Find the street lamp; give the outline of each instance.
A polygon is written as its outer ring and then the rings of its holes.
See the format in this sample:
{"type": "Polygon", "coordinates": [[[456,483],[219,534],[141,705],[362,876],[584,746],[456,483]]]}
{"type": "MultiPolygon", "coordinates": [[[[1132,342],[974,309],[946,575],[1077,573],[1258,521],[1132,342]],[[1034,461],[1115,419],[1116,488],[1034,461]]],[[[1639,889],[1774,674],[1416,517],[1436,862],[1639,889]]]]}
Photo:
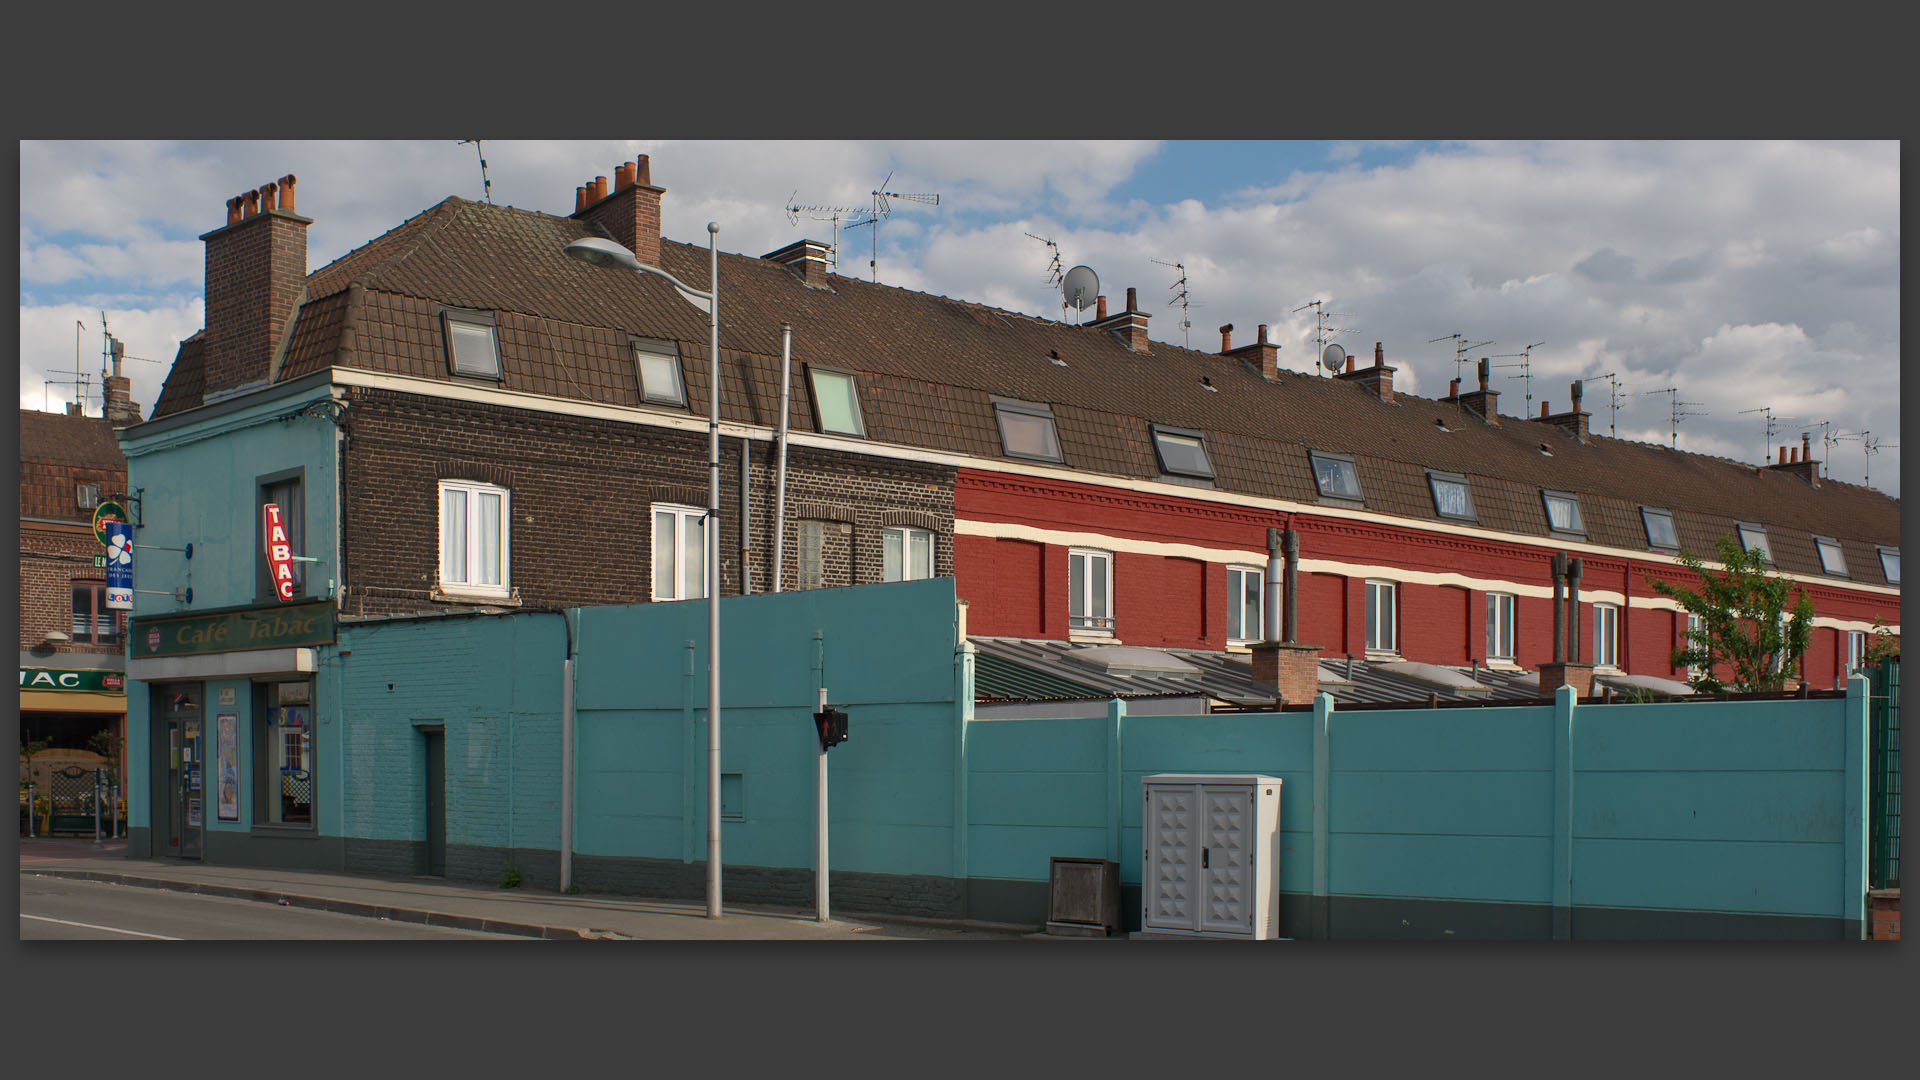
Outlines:
{"type": "Polygon", "coordinates": [[[640,261],[629,249],[607,238],[587,237],[565,246],[566,254],[595,265],[616,266],[665,278],[688,303],[709,313],[710,335],[709,368],[709,493],[705,549],[709,620],[708,687],[709,701],[708,712],[707,917],[721,918],[720,739],[721,721],[719,599],[719,441],[718,434],[719,380],[717,239],[718,225],[709,221],[710,287],[706,292],[690,287],[665,271],[640,261]]]}

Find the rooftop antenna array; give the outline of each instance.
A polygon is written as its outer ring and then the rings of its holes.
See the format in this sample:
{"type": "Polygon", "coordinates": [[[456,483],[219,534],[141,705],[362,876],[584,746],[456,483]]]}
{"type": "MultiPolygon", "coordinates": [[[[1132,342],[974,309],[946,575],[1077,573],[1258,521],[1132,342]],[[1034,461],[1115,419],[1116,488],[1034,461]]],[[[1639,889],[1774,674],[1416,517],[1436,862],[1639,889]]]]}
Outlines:
{"type": "Polygon", "coordinates": [[[1869,430],[1863,430],[1862,432],[1832,436],[1832,442],[1849,441],[1861,441],[1865,462],[1862,485],[1870,487],[1870,469],[1871,457],[1883,449],[1898,449],[1898,444],[1884,444],[1883,440],[1875,438],[1869,430]]]}
{"type": "Polygon", "coordinates": [[[1644,392],[1647,395],[1664,393],[1670,395],[1670,445],[1677,449],[1677,430],[1678,422],[1682,417],[1710,415],[1705,412],[1695,412],[1685,411],[1686,407],[1703,405],[1698,402],[1682,402],[1677,400],[1677,387],[1644,392]]]}
{"type": "Polygon", "coordinates": [[[1616,424],[1619,399],[1622,393],[1620,380],[1616,373],[1609,372],[1591,377],[1597,379],[1607,379],[1610,384],[1610,408],[1609,437],[1617,437],[1616,424]]]}
{"type": "MultiPolygon", "coordinates": [[[[1324,310],[1324,300],[1314,299],[1293,310],[1293,314],[1312,306],[1316,313],[1315,355],[1323,366],[1328,366],[1331,373],[1332,369],[1328,362],[1327,339],[1330,334],[1357,333],[1357,328],[1341,328],[1327,325],[1327,319],[1353,317],[1353,313],[1328,312],[1324,310]]],[[[1340,355],[1344,357],[1344,349],[1340,355]]]]}
{"type": "Polygon", "coordinates": [[[1049,248],[1050,256],[1046,283],[1049,288],[1057,287],[1061,282],[1064,272],[1058,244],[1053,239],[1039,236],[1028,232],[1027,236],[1043,243],[1049,248]]]}
{"type": "Polygon", "coordinates": [[[1496,343],[1492,340],[1470,342],[1458,332],[1430,339],[1428,343],[1436,343],[1441,341],[1452,340],[1456,343],[1455,350],[1455,381],[1460,378],[1460,366],[1466,356],[1471,350],[1496,343]]]}
{"type": "Polygon", "coordinates": [[[1542,341],[1526,345],[1522,352],[1510,354],[1495,354],[1494,358],[1503,358],[1520,357],[1519,363],[1491,366],[1497,368],[1510,368],[1517,367],[1521,369],[1521,374],[1508,378],[1523,378],[1523,388],[1525,395],[1525,406],[1522,415],[1530,418],[1533,413],[1530,386],[1530,349],[1546,344],[1542,341]]]}
{"type": "Polygon", "coordinates": [[[1190,301],[1189,282],[1184,264],[1178,261],[1168,262],[1152,258],[1153,263],[1174,268],[1180,272],[1179,279],[1169,288],[1175,291],[1175,295],[1169,303],[1169,307],[1178,302],[1182,309],[1183,346],[1190,348],[1190,306],[1197,306],[1190,301]]]}
{"type": "Polygon", "coordinates": [[[803,213],[815,220],[831,220],[833,227],[833,242],[828,254],[829,268],[837,271],[838,240],[842,216],[858,216],[859,220],[848,226],[849,229],[872,223],[871,211],[865,208],[855,207],[816,205],[800,205],[795,202],[796,190],[787,202],[785,209],[791,224],[797,224],[798,216],[803,213]]]}
{"type": "Polygon", "coordinates": [[[873,205],[868,219],[851,225],[849,229],[867,226],[873,226],[873,244],[870,262],[870,273],[873,281],[877,283],[877,251],[879,222],[890,217],[892,212],[891,201],[896,200],[934,206],[939,206],[941,196],[936,193],[899,193],[885,190],[893,174],[891,170],[880,187],[872,191],[873,205]]]}
{"type": "Polygon", "coordinates": [[[1763,465],[1768,464],[1776,430],[1782,423],[1796,419],[1792,417],[1776,416],[1769,406],[1741,411],[1740,415],[1760,413],[1765,415],[1764,443],[1760,460],[1763,465]]]}
{"type": "Polygon", "coordinates": [[[478,157],[482,176],[484,197],[488,205],[492,205],[490,189],[490,181],[487,174],[487,163],[484,156],[482,140],[478,139],[461,140],[460,145],[472,144],[476,146],[476,153],[478,157]]]}

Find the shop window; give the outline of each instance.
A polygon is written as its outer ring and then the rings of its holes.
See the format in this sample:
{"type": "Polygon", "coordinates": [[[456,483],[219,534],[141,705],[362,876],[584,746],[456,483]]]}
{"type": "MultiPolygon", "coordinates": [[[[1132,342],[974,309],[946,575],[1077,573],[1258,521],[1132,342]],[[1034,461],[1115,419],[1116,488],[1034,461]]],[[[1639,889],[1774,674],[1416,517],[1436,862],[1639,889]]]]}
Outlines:
{"type": "Polygon", "coordinates": [[[256,690],[257,718],[254,728],[254,822],[261,825],[313,828],[318,790],[312,683],[309,679],[261,684],[256,690]]]}
{"type": "Polygon", "coordinates": [[[656,504],[653,509],[652,549],[653,555],[653,600],[664,601],[700,598],[707,596],[706,551],[706,511],[690,507],[656,504]]]}
{"type": "Polygon", "coordinates": [[[440,481],[440,507],[441,588],[445,591],[500,596],[510,596],[510,491],[493,485],[461,481],[440,481]]]}

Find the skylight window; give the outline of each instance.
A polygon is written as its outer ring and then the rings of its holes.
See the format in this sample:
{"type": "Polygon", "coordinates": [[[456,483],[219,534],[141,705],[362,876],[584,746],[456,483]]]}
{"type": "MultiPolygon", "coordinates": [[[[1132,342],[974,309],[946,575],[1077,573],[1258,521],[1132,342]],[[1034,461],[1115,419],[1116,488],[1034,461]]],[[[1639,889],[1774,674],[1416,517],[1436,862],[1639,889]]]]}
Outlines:
{"type": "Polygon", "coordinates": [[[1204,437],[1200,432],[1163,428],[1153,424],[1151,428],[1156,452],[1162,472],[1174,475],[1206,479],[1212,479],[1215,475],[1206,450],[1204,437]]]}
{"type": "Polygon", "coordinates": [[[1640,509],[1649,546],[1656,549],[1677,550],[1679,545],[1671,514],[1668,510],[1642,506],[1640,509]]]}
{"type": "Polygon", "coordinates": [[[1816,535],[1814,539],[1823,571],[1829,575],[1849,576],[1841,548],[1837,540],[1816,535]]]}
{"type": "Polygon", "coordinates": [[[1584,536],[1585,531],[1577,497],[1568,493],[1542,490],[1542,497],[1550,531],[1584,536]]]}
{"type": "Polygon", "coordinates": [[[995,398],[994,405],[1004,451],[1007,456],[1062,463],[1063,459],[1050,408],[1044,405],[995,398]]]}
{"type": "Polygon", "coordinates": [[[1888,584],[1895,585],[1900,584],[1900,554],[1897,548],[1880,547],[1879,553],[1884,575],[1888,584]]]}
{"type": "Polygon", "coordinates": [[[632,342],[642,399],[649,403],[684,407],[687,403],[677,346],[670,342],[653,340],[636,340],[632,342]]]}
{"type": "Polygon", "coordinates": [[[1436,511],[1441,517],[1465,520],[1475,520],[1468,484],[1464,475],[1431,472],[1427,473],[1436,511]]]}
{"type": "Polygon", "coordinates": [[[1736,522],[1736,531],[1743,551],[1759,553],[1763,562],[1769,564],[1773,562],[1764,527],[1759,525],[1736,522]]]}
{"type": "Polygon", "coordinates": [[[863,438],[865,434],[854,375],[809,367],[809,376],[818,427],[822,432],[851,435],[863,438]]]}
{"type": "Polygon", "coordinates": [[[1353,458],[1346,455],[1327,454],[1310,450],[1309,455],[1318,492],[1321,497],[1358,501],[1363,499],[1353,458]]]}
{"type": "Polygon", "coordinates": [[[501,373],[493,316],[483,313],[446,310],[442,312],[443,330],[451,369],[454,374],[499,380],[501,373]]]}

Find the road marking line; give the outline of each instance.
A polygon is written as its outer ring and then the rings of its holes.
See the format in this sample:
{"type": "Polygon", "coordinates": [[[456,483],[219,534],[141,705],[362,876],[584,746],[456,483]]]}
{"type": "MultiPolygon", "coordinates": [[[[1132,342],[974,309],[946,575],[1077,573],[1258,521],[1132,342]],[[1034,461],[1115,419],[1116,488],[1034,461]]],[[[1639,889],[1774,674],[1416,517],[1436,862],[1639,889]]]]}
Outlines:
{"type": "Polygon", "coordinates": [[[84,923],[22,913],[19,918],[37,920],[69,926],[130,935],[160,940],[177,941],[182,939],[168,936],[84,923]]]}

